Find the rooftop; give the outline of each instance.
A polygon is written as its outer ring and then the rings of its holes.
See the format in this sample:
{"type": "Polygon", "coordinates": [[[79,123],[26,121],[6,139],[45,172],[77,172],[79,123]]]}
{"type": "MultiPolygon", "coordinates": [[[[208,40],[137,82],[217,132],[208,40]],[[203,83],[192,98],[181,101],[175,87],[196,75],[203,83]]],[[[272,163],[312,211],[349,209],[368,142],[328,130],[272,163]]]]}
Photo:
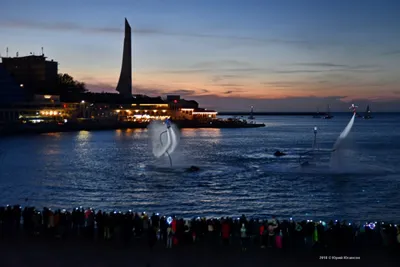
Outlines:
{"type": "MultiPolygon", "coordinates": [[[[26,60],[35,61],[42,61],[46,60],[47,57],[44,56],[44,54],[40,55],[35,55],[31,54],[33,55],[22,56],[10,57],[1,57],[2,61],[2,62],[11,61],[28,61],[26,60]]],[[[52,60],[51,60],[51,61],[55,62],[52,60]]]]}

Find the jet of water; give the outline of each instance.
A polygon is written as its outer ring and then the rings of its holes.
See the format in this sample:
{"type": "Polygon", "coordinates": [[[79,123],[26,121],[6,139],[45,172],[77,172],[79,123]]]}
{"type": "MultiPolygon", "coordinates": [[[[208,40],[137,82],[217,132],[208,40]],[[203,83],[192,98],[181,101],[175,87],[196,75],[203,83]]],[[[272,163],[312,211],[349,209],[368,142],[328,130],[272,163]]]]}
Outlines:
{"type": "Polygon", "coordinates": [[[172,162],[171,155],[177,147],[180,139],[179,132],[178,128],[168,120],[164,122],[158,121],[153,121],[148,127],[150,135],[153,155],[157,158],[164,156],[168,157],[170,161],[170,165],[172,166],[172,162]]]}
{"type": "Polygon", "coordinates": [[[330,164],[331,169],[344,168],[346,167],[344,163],[346,162],[350,159],[345,159],[347,154],[342,148],[342,144],[345,139],[349,134],[354,124],[356,113],[356,107],[353,103],[350,108],[353,112],[353,115],[345,128],[341,133],[335,143],[332,150],[330,164]]]}
{"type": "Polygon", "coordinates": [[[333,147],[333,149],[334,151],[338,149],[343,140],[347,137],[351,130],[353,126],[355,118],[355,112],[347,125],[338,138],[335,143],[333,147]]]}

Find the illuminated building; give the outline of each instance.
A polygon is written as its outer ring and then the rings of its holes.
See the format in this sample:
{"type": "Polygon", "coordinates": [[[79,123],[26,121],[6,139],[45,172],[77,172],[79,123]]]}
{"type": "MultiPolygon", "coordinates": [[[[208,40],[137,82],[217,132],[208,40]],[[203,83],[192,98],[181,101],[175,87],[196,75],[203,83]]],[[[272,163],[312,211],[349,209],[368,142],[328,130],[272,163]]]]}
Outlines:
{"type": "Polygon", "coordinates": [[[217,113],[215,110],[209,110],[201,108],[194,108],[196,109],[190,108],[182,108],[179,113],[179,117],[175,119],[179,119],[198,120],[203,120],[216,119],[217,113]]]}
{"type": "Polygon", "coordinates": [[[206,120],[215,119],[217,115],[217,112],[213,110],[208,110],[203,108],[199,108],[199,104],[193,100],[189,100],[181,99],[179,95],[168,95],[167,100],[169,107],[171,111],[171,115],[172,119],[179,120],[206,120]]]}
{"type": "Polygon", "coordinates": [[[196,109],[194,108],[199,108],[199,104],[196,101],[192,100],[188,100],[182,99],[181,100],[180,95],[167,95],[167,99],[166,100],[168,104],[169,104],[171,109],[179,110],[181,108],[191,108],[196,109]]]}
{"type": "Polygon", "coordinates": [[[122,105],[118,108],[115,111],[118,117],[118,121],[148,122],[154,120],[164,120],[171,117],[171,112],[169,108],[169,105],[162,100],[158,98],[149,98],[145,99],[140,99],[136,103],[132,103],[130,106],[126,105],[122,105]]]}
{"type": "Polygon", "coordinates": [[[34,100],[29,102],[22,103],[9,109],[16,113],[18,117],[14,118],[14,121],[25,123],[47,123],[64,122],[70,120],[75,114],[77,109],[76,105],[69,105],[59,102],[59,96],[51,95],[34,95],[34,100]]]}

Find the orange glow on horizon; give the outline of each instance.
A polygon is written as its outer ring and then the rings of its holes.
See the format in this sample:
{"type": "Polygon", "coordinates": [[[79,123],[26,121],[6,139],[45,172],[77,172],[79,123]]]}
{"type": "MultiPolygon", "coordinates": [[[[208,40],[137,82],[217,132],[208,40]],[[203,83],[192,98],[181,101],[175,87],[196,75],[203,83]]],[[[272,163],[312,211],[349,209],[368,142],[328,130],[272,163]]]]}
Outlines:
{"type": "MultiPolygon", "coordinates": [[[[267,85],[259,81],[263,78],[255,78],[255,80],[234,78],[219,82],[213,82],[206,76],[211,74],[169,74],[141,73],[139,72],[134,74],[133,86],[135,93],[144,94],[151,96],[164,96],[168,94],[178,94],[182,95],[187,99],[199,97],[239,98],[254,99],[275,99],[296,98],[342,96],[346,99],[353,99],[388,100],[399,99],[400,95],[384,90],[376,90],[376,88],[365,88],[360,85],[347,86],[333,83],[321,84],[317,82],[307,81],[297,83],[290,80],[286,81],[290,86],[281,86],[267,85]]],[[[97,92],[111,92],[116,93],[115,89],[119,75],[119,70],[97,70],[90,72],[81,72],[71,71],[71,74],[76,80],[85,82],[89,90],[97,92]]],[[[283,80],[282,76],[274,78],[269,75],[268,80],[283,80]]]]}

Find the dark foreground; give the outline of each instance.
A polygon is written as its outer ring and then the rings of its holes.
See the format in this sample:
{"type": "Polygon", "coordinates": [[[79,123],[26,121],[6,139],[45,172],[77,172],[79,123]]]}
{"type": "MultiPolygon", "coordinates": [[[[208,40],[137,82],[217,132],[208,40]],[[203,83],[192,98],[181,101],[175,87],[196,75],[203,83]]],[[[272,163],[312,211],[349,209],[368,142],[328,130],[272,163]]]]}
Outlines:
{"type": "Polygon", "coordinates": [[[296,222],[291,219],[280,221],[274,218],[267,220],[249,219],[244,216],[236,219],[230,218],[195,218],[189,220],[144,213],[140,214],[129,211],[125,213],[115,211],[108,213],[90,209],[76,208],[71,211],[63,210],[54,211],[45,207],[42,212],[32,207],[8,206],[0,208],[0,266],[71,266],[75,265],[80,266],[244,266],[249,263],[253,266],[323,266],[369,266],[373,263],[378,263],[384,266],[395,266],[400,260],[400,225],[381,222],[369,223],[361,225],[344,221],[317,222],[307,221],[296,222]]]}
{"type": "Polygon", "coordinates": [[[226,246],[197,243],[189,246],[179,246],[168,249],[158,243],[151,251],[145,239],[134,240],[127,248],[113,242],[109,243],[101,241],[90,241],[81,239],[53,240],[42,239],[38,237],[26,238],[4,239],[0,241],[0,266],[43,266],[95,266],[99,267],[106,266],[172,266],[176,267],[183,266],[216,266],[220,267],[225,266],[365,266],[398,266],[400,252],[381,248],[360,250],[354,249],[339,251],[299,251],[291,253],[291,251],[263,249],[255,246],[249,247],[247,251],[241,251],[240,244],[233,244],[226,246]],[[323,256],[331,257],[336,256],[360,257],[358,259],[327,259],[323,256]]]}

